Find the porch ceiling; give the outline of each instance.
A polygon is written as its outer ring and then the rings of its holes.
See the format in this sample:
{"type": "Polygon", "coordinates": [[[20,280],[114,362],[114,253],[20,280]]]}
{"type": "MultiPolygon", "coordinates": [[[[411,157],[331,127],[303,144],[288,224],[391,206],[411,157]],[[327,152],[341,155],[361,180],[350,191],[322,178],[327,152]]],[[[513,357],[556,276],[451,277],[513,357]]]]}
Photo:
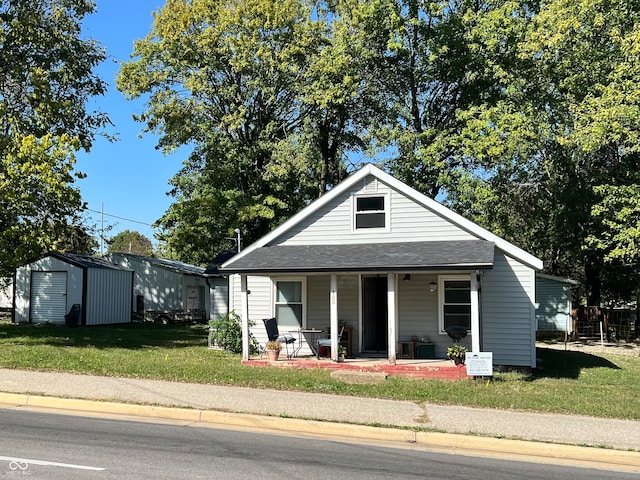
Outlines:
{"type": "Polygon", "coordinates": [[[494,250],[494,243],[483,240],[468,240],[464,241],[445,241],[351,244],[341,245],[282,245],[261,247],[234,261],[229,262],[220,273],[297,273],[367,271],[400,271],[404,272],[435,270],[486,269],[493,268],[494,250]]]}

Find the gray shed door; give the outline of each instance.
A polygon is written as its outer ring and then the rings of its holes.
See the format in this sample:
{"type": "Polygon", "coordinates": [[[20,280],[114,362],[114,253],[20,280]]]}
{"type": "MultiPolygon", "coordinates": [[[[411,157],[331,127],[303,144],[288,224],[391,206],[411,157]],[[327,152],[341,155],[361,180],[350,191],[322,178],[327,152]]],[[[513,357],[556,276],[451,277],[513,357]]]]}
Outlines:
{"type": "Polygon", "coordinates": [[[46,322],[59,323],[64,323],[64,317],[66,313],[67,297],[67,272],[57,272],[33,271],[31,282],[30,321],[38,323],[46,322]]]}

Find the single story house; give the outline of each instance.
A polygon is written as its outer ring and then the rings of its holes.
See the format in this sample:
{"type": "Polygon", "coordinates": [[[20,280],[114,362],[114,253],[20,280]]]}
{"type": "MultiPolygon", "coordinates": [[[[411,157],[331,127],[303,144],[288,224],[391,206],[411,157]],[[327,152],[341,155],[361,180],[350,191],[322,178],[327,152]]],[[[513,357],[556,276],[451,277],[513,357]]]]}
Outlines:
{"type": "Polygon", "coordinates": [[[578,282],[566,278],[539,273],[536,273],[536,310],[537,330],[540,332],[562,332],[571,333],[573,329],[572,312],[572,288],[576,286],[578,282]]]}
{"type": "Polygon", "coordinates": [[[207,312],[211,312],[211,303],[210,288],[204,275],[204,268],[172,260],[126,253],[111,253],[108,258],[113,263],[134,272],[132,310],[140,314],[147,312],[200,312],[198,320],[208,320],[207,312]]]}
{"type": "Polygon", "coordinates": [[[74,254],[51,253],[16,269],[14,304],[14,323],[42,323],[65,324],[65,317],[77,303],[80,307],[79,325],[117,324],[131,322],[131,303],[133,276],[133,271],[120,267],[100,258],[74,254]]]}
{"type": "MultiPolygon", "coordinates": [[[[444,358],[452,340],[447,334],[448,327],[462,328],[469,334],[460,341],[474,352],[492,352],[494,365],[536,367],[535,273],[543,267],[541,260],[461,216],[368,163],[283,224],[221,265],[218,272],[231,275],[231,308],[241,317],[243,332],[243,359],[249,360],[249,333],[264,345],[267,337],[262,319],[275,316],[281,333],[291,330],[299,336],[296,346],[301,354],[311,354],[316,334],[303,330],[320,328],[326,332],[339,332],[343,325],[348,329],[352,355],[387,357],[394,364],[405,341],[432,345],[437,358],[444,358]]],[[[330,352],[334,361],[338,355],[338,335],[332,335],[330,352]]]]}

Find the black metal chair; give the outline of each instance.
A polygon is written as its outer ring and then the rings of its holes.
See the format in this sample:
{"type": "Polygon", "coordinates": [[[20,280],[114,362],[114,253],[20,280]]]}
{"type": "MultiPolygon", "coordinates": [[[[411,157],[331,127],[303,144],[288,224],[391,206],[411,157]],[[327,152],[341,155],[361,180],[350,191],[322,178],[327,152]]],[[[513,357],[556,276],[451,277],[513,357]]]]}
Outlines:
{"type": "Polygon", "coordinates": [[[290,354],[289,352],[289,345],[294,343],[297,339],[292,335],[288,333],[281,335],[278,328],[277,321],[275,317],[267,319],[263,319],[268,338],[268,341],[278,341],[285,344],[286,353],[289,360],[295,351],[293,348],[290,354]]]}
{"type": "MultiPolygon", "coordinates": [[[[321,338],[317,340],[316,351],[316,356],[319,361],[320,354],[319,356],[320,348],[321,347],[327,347],[331,348],[331,336],[330,336],[326,338],[321,338]]],[[[344,331],[345,325],[342,325],[339,332],[338,337],[338,344],[340,344],[340,339],[341,341],[342,337],[344,331]]]]}

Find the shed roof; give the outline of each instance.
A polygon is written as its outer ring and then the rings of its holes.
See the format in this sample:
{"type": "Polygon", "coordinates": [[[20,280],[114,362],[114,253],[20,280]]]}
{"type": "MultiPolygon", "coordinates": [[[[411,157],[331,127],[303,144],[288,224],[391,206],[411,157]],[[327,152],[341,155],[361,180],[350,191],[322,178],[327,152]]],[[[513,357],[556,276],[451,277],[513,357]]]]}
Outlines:
{"type": "Polygon", "coordinates": [[[441,241],[332,245],[289,245],[267,246],[249,253],[222,271],[230,273],[240,272],[249,273],[302,272],[378,271],[394,270],[411,271],[469,269],[487,269],[493,267],[494,251],[494,243],[482,240],[469,240],[465,241],[441,241]]]}
{"type": "Polygon", "coordinates": [[[94,268],[130,271],[130,269],[125,268],[111,262],[107,259],[102,257],[97,257],[86,255],[66,253],[60,253],[54,252],[44,256],[49,256],[78,267],[87,268],[94,268]]]}
{"type": "Polygon", "coordinates": [[[197,275],[203,275],[205,268],[188,264],[179,261],[141,255],[118,252],[111,255],[113,256],[118,255],[131,258],[140,261],[145,262],[158,267],[168,269],[179,273],[197,275]]]}

